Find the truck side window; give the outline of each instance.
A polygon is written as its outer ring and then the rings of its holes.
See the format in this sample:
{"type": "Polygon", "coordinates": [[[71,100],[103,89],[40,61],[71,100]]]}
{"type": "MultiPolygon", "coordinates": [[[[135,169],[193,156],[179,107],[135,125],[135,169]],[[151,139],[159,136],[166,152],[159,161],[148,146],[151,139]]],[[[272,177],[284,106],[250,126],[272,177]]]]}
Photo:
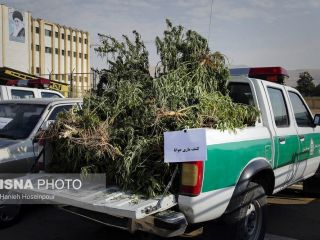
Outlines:
{"type": "Polygon", "coordinates": [[[74,106],[72,105],[62,105],[64,106],[59,106],[54,108],[49,117],[48,120],[55,120],[58,114],[58,113],[63,112],[65,112],[69,110],[74,106]]]}
{"type": "Polygon", "coordinates": [[[34,94],[33,91],[20,90],[16,90],[12,89],[11,91],[12,99],[25,99],[34,98],[34,94]]]}
{"type": "Polygon", "coordinates": [[[289,95],[293,108],[297,125],[299,126],[297,127],[313,127],[313,120],[307,108],[302,100],[298,94],[289,91],[289,95]]]}
{"type": "Polygon", "coordinates": [[[41,98],[60,98],[62,97],[57,94],[48,92],[47,92],[41,92],[41,98]]]}
{"type": "Polygon", "coordinates": [[[230,82],[228,86],[229,94],[233,102],[238,103],[244,104],[246,105],[250,105],[254,106],[253,94],[252,93],[249,83],[230,82]]]}
{"type": "Polygon", "coordinates": [[[289,119],[288,112],[284,96],[282,90],[280,89],[269,87],[267,88],[268,92],[274,117],[275,123],[277,127],[288,127],[289,125],[289,119]]]}

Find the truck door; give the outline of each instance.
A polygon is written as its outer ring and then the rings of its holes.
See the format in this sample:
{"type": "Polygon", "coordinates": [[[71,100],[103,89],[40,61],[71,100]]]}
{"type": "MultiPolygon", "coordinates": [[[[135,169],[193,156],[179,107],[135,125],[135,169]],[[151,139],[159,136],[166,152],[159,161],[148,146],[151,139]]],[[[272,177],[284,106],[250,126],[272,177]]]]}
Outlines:
{"type": "MultiPolygon", "coordinates": [[[[76,103],[69,103],[67,104],[59,105],[55,106],[51,109],[46,117],[44,122],[49,120],[53,121],[56,120],[57,116],[59,113],[69,111],[72,107],[76,106],[76,103]]],[[[39,144],[37,144],[35,148],[35,151],[37,156],[40,154],[43,147],[44,146],[39,146],[39,144]]],[[[43,156],[40,156],[38,162],[43,163],[43,156]]]]}
{"type": "Polygon", "coordinates": [[[268,82],[263,82],[268,98],[270,111],[273,121],[274,137],[273,135],[274,147],[274,163],[276,179],[275,188],[280,188],[293,180],[294,168],[294,164],[298,159],[299,147],[299,140],[297,132],[295,125],[293,121],[293,115],[291,110],[290,112],[288,106],[289,100],[285,90],[284,86],[279,85],[268,82]]]}
{"type": "Polygon", "coordinates": [[[298,160],[296,164],[295,181],[297,181],[302,178],[307,177],[313,174],[317,168],[319,164],[319,149],[316,147],[319,146],[320,139],[319,128],[314,127],[312,115],[300,94],[293,89],[289,89],[288,93],[291,103],[294,115],[294,120],[297,130],[299,138],[300,144],[300,150],[298,156],[298,160]]]}

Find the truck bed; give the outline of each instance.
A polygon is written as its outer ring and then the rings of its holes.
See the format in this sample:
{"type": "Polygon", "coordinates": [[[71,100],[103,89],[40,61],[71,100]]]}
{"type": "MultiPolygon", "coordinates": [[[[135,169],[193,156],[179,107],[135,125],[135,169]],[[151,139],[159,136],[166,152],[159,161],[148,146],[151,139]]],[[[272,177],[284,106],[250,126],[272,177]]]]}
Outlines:
{"type": "MultiPolygon", "coordinates": [[[[38,189],[33,189],[15,190],[20,193],[32,195],[38,194],[41,195],[45,194],[50,196],[54,196],[54,200],[50,200],[50,203],[61,205],[70,205],[76,207],[120,217],[124,217],[134,219],[141,219],[152,214],[168,209],[176,205],[177,203],[175,196],[171,194],[163,197],[161,196],[149,199],[127,192],[125,192],[115,186],[105,187],[104,185],[92,184],[84,186],[81,190],[71,190],[67,189],[55,190],[50,190],[42,188],[38,189]]],[[[24,176],[23,178],[29,179],[33,182],[36,182],[38,178],[41,178],[41,174],[39,175],[34,174],[24,176]]],[[[55,173],[52,178],[56,177],[55,173]]],[[[45,177],[49,177],[47,173],[45,177]]],[[[44,202],[39,201],[40,204],[44,202]]]]}

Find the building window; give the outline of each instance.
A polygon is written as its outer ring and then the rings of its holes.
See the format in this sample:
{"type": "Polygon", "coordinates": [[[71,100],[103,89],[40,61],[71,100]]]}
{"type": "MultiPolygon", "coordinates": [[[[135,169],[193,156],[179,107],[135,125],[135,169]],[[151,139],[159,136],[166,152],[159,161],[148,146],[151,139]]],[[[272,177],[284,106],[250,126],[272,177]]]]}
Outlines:
{"type": "Polygon", "coordinates": [[[73,57],[76,57],[76,52],[73,52],[73,57]]]}
{"type": "Polygon", "coordinates": [[[40,51],[40,45],[36,45],[36,51],[40,51]]]}
{"type": "Polygon", "coordinates": [[[79,39],[79,43],[82,43],[82,38],[80,37],[79,39]]]}
{"type": "Polygon", "coordinates": [[[84,54],[84,58],[87,59],[88,57],[88,55],[86,54],[84,54]]]}
{"type": "Polygon", "coordinates": [[[87,39],[84,39],[84,43],[87,44],[87,39]]]}
{"type": "Polygon", "coordinates": [[[79,58],[82,58],[82,53],[79,53],[79,58]]]}
{"type": "Polygon", "coordinates": [[[63,39],[65,38],[65,34],[63,32],[61,35],[62,40],[63,39]]]}
{"type": "Polygon", "coordinates": [[[62,54],[64,57],[65,53],[65,50],[62,50],[62,54]]]}
{"type": "Polygon", "coordinates": [[[58,38],[59,37],[59,33],[57,32],[55,32],[55,38],[58,38]]]}
{"type": "Polygon", "coordinates": [[[71,39],[71,35],[69,33],[68,37],[68,41],[72,40],[71,39]]]}
{"type": "Polygon", "coordinates": [[[45,29],[45,36],[47,36],[51,37],[52,35],[52,31],[47,29],[45,29]]]}
{"type": "Polygon", "coordinates": [[[36,33],[40,34],[38,33],[40,33],[40,28],[38,27],[36,27],[36,33]]]}
{"type": "Polygon", "coordinates": [[[48,47],[45,47],[45,53],[52,53],[52,48],[48,47]]]}
{"type": "Polygon", "coordinates": [[[70,57],[71,56],[71,52],[69,50],[68,52],[68,56],[70,57]]]}
{"type": "Polygon", "coordinates": [[[59,52],[58,48],[55,48],[55,54],[59,54],[59,52]]]}
{"type": "Polygon", "coordinates": [[[40,68],[38,67],[36,67],[36,73],[39,74],[40,72],[40,68]]]}
{"type": "Polygon", "coordinates": [[[73,41],[76,42],[76,36],[73,36],[73,41]]]}

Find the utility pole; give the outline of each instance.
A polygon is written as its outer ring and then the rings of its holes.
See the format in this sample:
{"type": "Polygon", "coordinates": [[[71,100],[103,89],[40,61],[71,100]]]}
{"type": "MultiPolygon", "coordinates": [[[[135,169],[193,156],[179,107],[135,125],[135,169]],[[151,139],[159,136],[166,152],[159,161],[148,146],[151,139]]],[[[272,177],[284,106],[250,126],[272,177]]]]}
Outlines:
{"type": "Polygon", "coordinates": [[[70,97],[73,98],[74,97],[73,90],[73,75],[75,68],[73,68],[72,72],[71,70],[70,81],[70,97]]]}
{"type": "Polygon", "coordinates": [[[71,72],[70,77],[70,96],[68,96],[72,98],[73,96],[73,72],[71,72]]]}
{"type": "Polygon", "coordinates": [[[93,85],[92,87],[95,91],[96,89],[96,73],[97,72],[93,71],[93,77],[92,81],[93,85]]]}

